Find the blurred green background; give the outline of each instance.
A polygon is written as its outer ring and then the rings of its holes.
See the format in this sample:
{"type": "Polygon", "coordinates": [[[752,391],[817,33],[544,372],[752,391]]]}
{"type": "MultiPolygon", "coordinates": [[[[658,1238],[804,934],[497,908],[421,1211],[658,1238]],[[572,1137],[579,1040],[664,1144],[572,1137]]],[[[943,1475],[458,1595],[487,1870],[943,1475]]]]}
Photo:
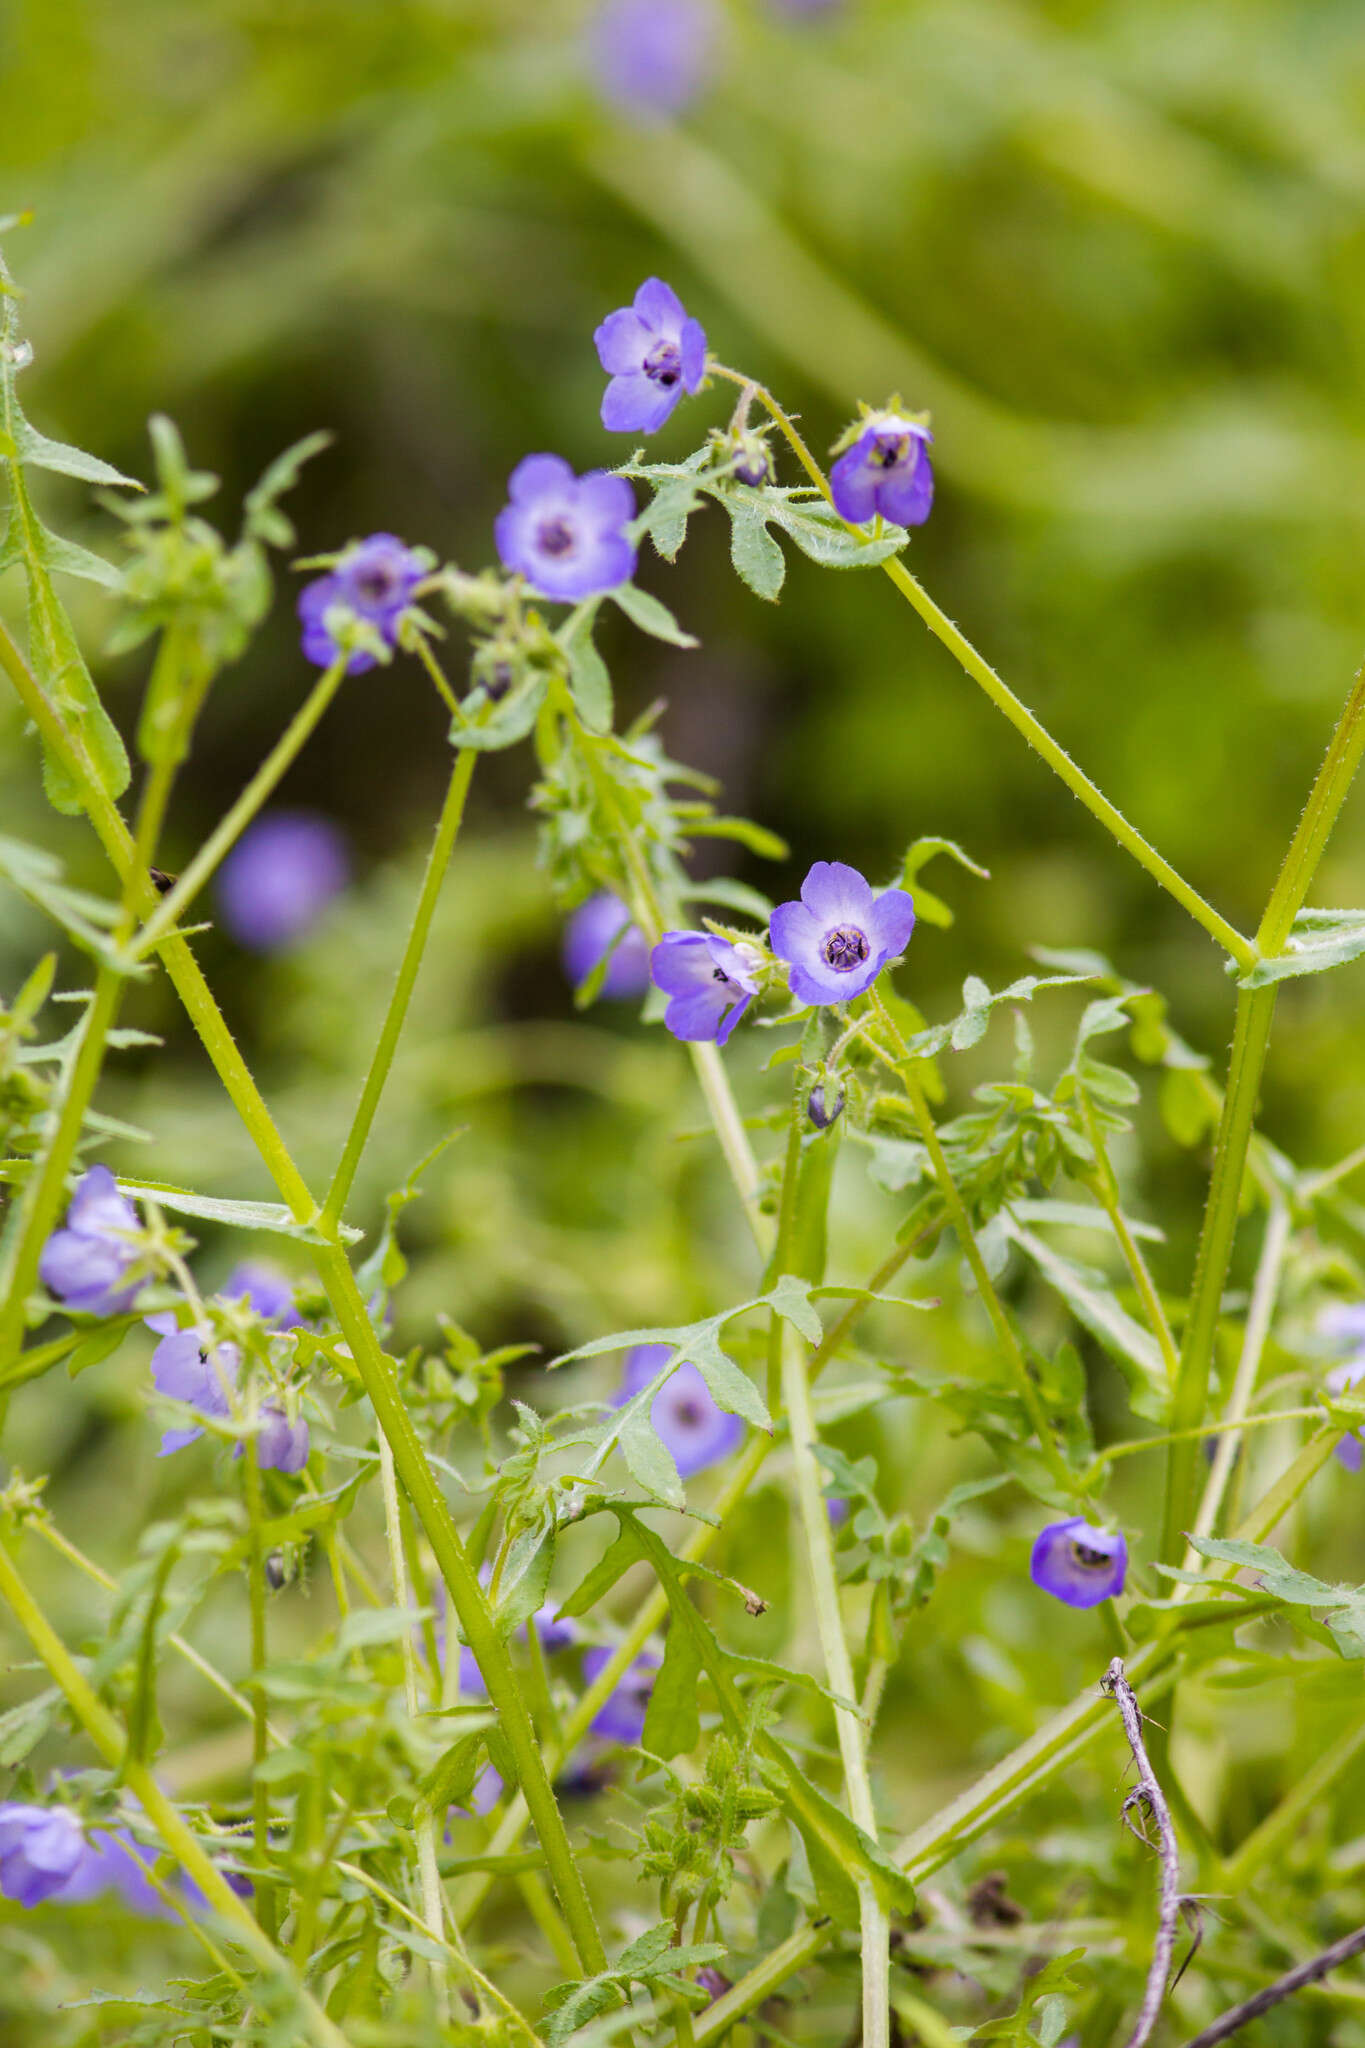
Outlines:
{"type": "MultiPolygon", "coordinates": [[[[630,452],[602,432],[592,327],[652,272],[675,285],[722,359],[767,380],[825,449],[864,398],[933,409],[939,500],[910,557],[929,589],[1130,818],[1234,922],[1253,927],[1361,648],[1365,452],[1365,44],[1357,0],[849,1],[802,20],[774,0],[730,0],[714,80],[678,124],[631,121],[596,92],[571,0],[343,4],[343,0],[9,0],[0,16],[0,208],[36,216],[8,245],[36,354],[23,393],[39,426],[145,476],[147,414],[172,413],[195,461],[223,476],[222,520],[279,447],[319,425],[337,436],[290,502],[306,554],[383,527],[477,569],[513,463],[541,447],[594,467],[630,452]]],[[[1215,1057],[1227,1041],[1231,994],[1211,943],[1117,850],[990,708],[876,573],[834,576],[794,557],[779,607],[758,603],[731,575],[721,521],[699,519],[676,569],[648,557],[641,574],[704,644],[683,655],[620,627],[606,639],[627,712],[663,695],[669,752],[724,778],[726,801],[789,839],[789,867],[736,859],[736,872],[780,898],[818,857],[889,873],[912,837],[944,832],[992,869],[990,883],[953,877],[954,929],[920,929],[901,982],[931,1017],[952,1013],[963,973],[1012,979],[1033,943],[1095,946],[1170,995],[1176,1028],[1215,1057]]],[[[520,749],[482,767],[407,1041],[358,1190],[358,1220],[452,1124],[469,1124],[407,1225],[416,1258],[398,1329],[413,1342],[447,1309],[489,1345],[530,1337],[552,1351],[617,1327],[679,1319],[747,1290],[745,1247],[707,1144],[677,1141],[701,1116],[678,1048],[614,1010],[576,1017],[557,962],[558,928],[524,809],[529,757],[520,749]]],[[[265,963],[210,932],[198,949],[306,1171],[321,1176],[334,1158],[383,1001],[446,765],[443,713],[412,662],[352,681],[282,794],[338,818],[356,847],[356,883],[305,946],[265,963]]],[[[155,1485],[141,1356],[52,1400],[44,1386],[12,1404],[9,1445],[113,1550],[132,1539],[155,1485]],[[99,1455],[137,1436],[131,1466],[99,1455]]],[[[984,1535],[964,1581],[966,1651],[929,1650],[942,1755],[900,1804],[906,1822],[1034,1717],[1039,1673],[1020,1675],[1038,1614],[999,1595],[984,1535]],[[974,1749],[983,1692],[998,1724],[974,1749]]],[[[100,1101],[153,1135],[119,1163],[237,1194],[265,1193],[259,1169],[162,988],[149,986],[129,1014],[170,1041],[162,1057],[120,1056],[100,1101]]],[[[1325,1163],[1365,1137],[1365,1057],[1350,974],[1287,987],[1266,1091],[1266,1128],[1297,1158],[1325,1163]]],[[[273,616],[247,658],[220,680],[174,802],[163,864],[178,867],[235,793],[306,688],[285,568],[273,616]]],[[[105,885],[83,828],[47,812],[13,701],[0,697],[0,820],[105,885]]],[[[1204,1171],[1151,1123],[1141,1207],[1159,1206],[1173,1238],[1162,1281],[1184,1288],[1204,1171]]],[[[896,1205],[851,1172],[836,1260],[860,1276],[888,1242],[896,1205]]],[[[1229,1825],[1247,1826],[1274,1791],[1264,1758],[1284,1746],[1276,1709],[1246,1740],[1229,1825]]],[[[1314,898],[1360,901],[1365,815],[1346,813],[1314,898]]],[[[73,486],[42,477],[44,504],[89,545],[115,550],[116,528],[73,486]]],[[[36,918],[0,897],[0,985],[10,990],[45,938],[36,918]]],[[[723,389],[683,405],[653,447],[681,457],[730,409],[723,389]]],[[[933,1433],[917,1446],[927,1499],[981,1460],[933,1433]]],[[[110,705],[131,733],[143,656],[98,667],[110,705]]],[[[104,598],[80,585],[68,594],[93,651],[110,624],[104,598]]],[[[730,1055],[750,1103],[769,1043],[751,1032],[730,1055]]],[[[1095,1661],[1091,1638],[1042,1685],[1061,1699],[1095,1661]]],[[[1008,1067],[1007,1026],[954,1079],[1008,1067]]],[[[1045,1067],[1073,1007],[1034,1019],[1045,1067]]],[[[901,1409],[881,1448],[912,1457],[901,1409]]],[[[234,1249],[204,1237],[210,1283],[234,1249]]]]}

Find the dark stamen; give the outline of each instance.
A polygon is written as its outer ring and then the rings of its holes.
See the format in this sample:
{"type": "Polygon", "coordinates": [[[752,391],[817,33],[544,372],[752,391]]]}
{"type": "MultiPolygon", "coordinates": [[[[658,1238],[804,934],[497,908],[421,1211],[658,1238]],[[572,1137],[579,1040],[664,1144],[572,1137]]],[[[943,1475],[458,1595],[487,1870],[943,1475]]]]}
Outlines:
{"type": "Polygon", "coordinates": [[[551,517],[543,521],[536,530],[536,543],[542,553],[552,556],[561,556],[572,551],[576,544],[576,537],[570,524],[564,517],[551,517]]]}
{"type": "Polygon", "coordinates": [[[712,979],[717,982],[722,983],[729,983],[730,977],[723,971],[717,967],[713,968],[712,979]]]}
{"type": "Polygon", "coordinates": [[[1093,1571],[1113,1568],[1113,1558],[1107,1553],[1095,1549],[1073,1539],[1069,1546],[1073,1559],[1085,1570],[1093,1571]]]}
{"type": "Polygon", "coordinates": [[[842,926],[831,929],[824,935],[821,950],[825,962],[837,973],[850,973],[869,957],[870,949],[866,936],[856,927],[842,926]]]}
{"type": "Polygon", "coordinates": [[[681,360],[678,345],[670,341],[660,340],[645,357],[643,368],[646,375],[667,389],[676,384],[681,377],[681,360]]]}

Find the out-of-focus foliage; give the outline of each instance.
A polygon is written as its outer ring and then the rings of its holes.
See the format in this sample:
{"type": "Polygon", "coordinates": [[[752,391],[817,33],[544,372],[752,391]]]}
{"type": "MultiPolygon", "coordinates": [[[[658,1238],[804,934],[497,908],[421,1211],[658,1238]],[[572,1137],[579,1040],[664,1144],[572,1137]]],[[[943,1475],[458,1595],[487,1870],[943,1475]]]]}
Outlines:
{"type": "MultiPolygon", "coordinates": [[[[679,126],[633,124],[597,99],[581,48],[583,9],[557,0],[291,1],[13,0],[0,25],[0,209],[34,208],[20,247],[36,356],[22,389],[43,428],[147,477],[146,417],[164,409],[235,503],[278,448],[316,426],[337,437],[289,500],[305,551],[383,527],[477,569],[513,462],[545,446],[583,468],[630,455],[603,442],[591,328],[655,271],[703,315],[715,350],[778,388],[822,452],[864,398],[933,409],[939,505],[912,548],[916,571],[1110,794],[1236,923],[1254,921],[1359,652],[1365,497],[1365,43],[1351,2],[858,0],[799,21],[773,0],[731,0],[717,80],[679,126]]],[[[445,1314],[487,1347],[532,1341],[548,1356],[610,1330],[699,1317],[750,1292],[746,1250],[717,1172],[679,1049],[608,1010],[574,1013],[515,752],[483,770],[353,1213],[375,1234],[381,1198],[451,1128],[463,1129],[405,1218],[398,1343],[427,1341],[445,1314]]],[[[922,925],[903,983],[929,1018],[953,1015],[966,971],[1000,988],[1028,970],[1025,945],[1091,946],[1167,992],[1182,1037],[1217,1055],[1230,994],[1205,939],[1116,852],[875,577],[830,577],[793,554],[779,607],[761,605],[728,574],[724,521],[705,513],[675,571],[647,557],[643,577],[704,644],[693,654],[604,627],[626,714],[664,695],[663,741],[791,843],[791,884],[817,856],[885,872],[919,833],[949,833],[993,873],[951,876],[952,927],[922,925]]],[[[263,963],[209,932],[198,950],[311,1181],[331,1169],[388,988],[447,760],[441,707],[409,661],[353,682],[283,792],[346,823],[362,872],[303,948],[263,963]]],[[[876,1458],[884,1507],[916,1522],[915,1590],[940,1582],[934,1618],[890,1672],[878,1787],[908,1829],[1094,1677],[1108,1652],[1097,1622],[1048,1609],[1024,1578],[1033,1507],[1014,1491],[965,1505],[946,1556],[934,1510],[986,1465],[927,1402],[888,1401],[835,1430],[848,1459],[876,1458]]],[[[1146,1959],[1131,1902],[1151,1866],[1093,1818],[1116,1807],[1117,1746],[1097,1748],[930,1886],[925,1929],[897,1933],[931,2003],[971,2024],[1019,2004],[1024,1961],[1084,1943],[1093,2041],[1108,2041],[1146,1959]],[[1109,2004],[1105,1958],[1126,1966],[1109,2004]]],[[[118,1574],[150,1517],[177,1514],[184,1472],[156,1463],[138,1339],[111,1366],[13,1395],[5,1447],[20,1470],[49,1473],[56,1519],[118,1574]]],[[[1284,1652],[1186,1687],[1177,1755],[1214,1850],[1233,1847],[1359,1718],[1359,1668],[1331,1661],[1295,1684],[1284,1652]]],[[[155,1138],[120,1155],[130,1172],[261,1195],[260,1166],[159,978],[131,991],[128,1018],[169,1048],[118,1052],[100,1103],[155,1138]]],[[[1365,1914],[1360,1766],[1258,1877],[1214,1984],[1226,2003],[1365,1914]]],[[[20,2048],[116,2040],[121,2023],[59,2006],[191,1967],[172,1937],[78,1917],[78,1940],[6,1907],[0,2022],[20,2048]]],[[[1302,1164],[1324,1164],[1365,1137],[1358,968],[1284,988],[1264,1123],[1302,1164]]],[[[172,808],[165,860],[187,857],[251,771],[305,686],[285,597],[215,690],[172,808]]],[[[772,1603],[744,1644],[818,1665],[789,1545],[790,1483],[779,1463],[727,1541],[728,1566],[772,1603]]],[[[1356,1479],[1331,1466],[1276,1541],[1327,1579],[1365,1578],[1356,1479]]],[[[20,713],[0,695],[0,814],[6,832],[60,847],[72,879],[106,886],[94,852],[43,809],[20,713]]],[[[238,1780],[246,1736],[177,1673],[169,1780],[188,1795],[238,1780]]],[[[1147,1107],[1144,1204],[1170,1222],[1158,1270],[1185,1287],[1202,1167],[1147,1107]]],[[[834,1265],[864,1278],[904,1208],[890,1150],[874,1185],[844,1162],[834,1265]]],[[[957,1323],[883,1310],[866,1327],[924,1375],[973,1373],[990,1357],[957,1323]]],[[[488,1911],[509,1986],[530,2000],[553,1979],[517,1893],[504,1886],[488,1911]]],[[[0,994],[12,1005],[49,928],[8,890],[0,901],[0,994]]],[[[72,1644],[105,1607],[57,1558],[33,1558],[33,1577],[72,1644]]],[[[777,2029],[840,2039],[857,1996],[853,1963],[807,2007],[769,2013],[777,2029]]],[[[1295,2007],[1293,2043],[1365,2041],[1350,1991],[1295,2007]]],[[[1321,902],[1359,901],[1365,838],[1349,811],[1317,885],[1321,902]]],[[[948,1116],[1010,1064],[1005,1019],[951,1071],[948,1116]]],[[[1084,992],[1030,1012],[1045,1075],[1066,1063],[1084,992]]],[[[325,1595],[321,1565],[272,1609],[280,1642],[306,1641],[325,1595]]],[[[1131,1460],[1118,1488],[1136,1542],[1157,1522],[1158,1461],[1131,1460]]],[[[598,1876],[614,1953],[645,1925],[633,1876],[598,1876]]],[[[1096,1345],[1085,1356],[1101,1443],[1126,1416],[1124,1385],[1096,1345]]],[[[131,739],[142,657],[115,654],[97,678],[131,739]]],[[[223,1597],[200,1623],[233,1671],[245,1662],[242,1603],[223,1597]]],[[[39,489],[112,558],[115,524],[49,477],[39,489]]],[[[111,624],[99,591],[67,592],[92,655],[111,624]]],[[[685,454],[712,394],[665,430],[652,454],[685,454]]],[[[766,1044],[755,1034],[731,1059],[750,1102],[766,1044]]],[[[552,1399],[536,1359],[511,1364],[508,1383],[552,1399]]],[[[780,895],[771,867],[737,857],[737,871],[780,895]]],[[[234,1250],[202,1231],[210,1280],[234,1250]]],[[[562,1396],[609,1391],[592,1366],[562,1396]]],[[[610,1827],[639,1824],[623,1791],[610,1827]]],[[[356,1538],[382,1570],[381,1533],[356,1538]]]]}

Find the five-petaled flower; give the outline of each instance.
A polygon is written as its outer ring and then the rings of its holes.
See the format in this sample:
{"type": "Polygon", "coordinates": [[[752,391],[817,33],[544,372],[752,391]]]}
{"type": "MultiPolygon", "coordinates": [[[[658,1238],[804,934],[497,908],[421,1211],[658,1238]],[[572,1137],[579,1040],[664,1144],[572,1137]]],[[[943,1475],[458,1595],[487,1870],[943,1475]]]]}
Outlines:
{"type": "Polygon", "coordinates": [[[346,841],[340,830],[325,817],[312,811],[281,808],[261,815],[230,851],[217,878],[216,893],[222,923],[238,944],[264,954],[282,950],[303,938],[349,881],[350,864],[346,841]]]}
{"type": "MultiPolygon", "coordinates": [[[[402,617],[412,601],[413,593],[427,571],[427,559],[390,533],[375,533],[345,549],[328,573],[306,584],[298,594],[297,609],[302,627],[302,650],[306,659],[326,668],[346,652],[337,635],[347,614],[371,627],[389,648],[396,646],[402,617]]],[[[366,646],[352,649],[345,672],[353,676],[374,667],[380,656],[366,646]]]]}
{"type": "MultiPolygon", "coordinates": [[[[1336,1304],[1323,1311],[1318,1320],[1319,1332],[1335,1343],[1347,1345],[1352,1355],[1327,1373],[1326,1380],[1329,1391],[1334,1394],[1350,1392],[1365,1378],[1365,1304],[1336,1304]]],[[[1341,1438],[1335,1448],[1335,1456],[1350,1471],[1359,1472],[1365,1460],[1365,1432],[1356,1431],[1341,1438]]]]}
{"type": "MultiPolygon", "coordinates": [[[[656,1659],[642,1654],[629,1666],[590,1724],[592,1732],[606,1739],[629,1745],[639,1742],[659,1665],[656,1659]]],[[[594,1682],[614,1653],[602,1646],[586,1651],[583,1662],[583,1676],[587,1684],[594,1682]]]]}
{"type": "Polygon", "coordinates": [[[915,923],[913,900],[907,892],[895,887],[876,895],[860,872],[842,863],[816,862],[801,885],[801,900],[780,904],[772,914],[770,935],[773,952],[790,966],[790,993],[799,1002],[817,1006],[845,1002],[866,992],[886,964],[905,950],[915,923]]]}
{"type": "Polygon", "coordinates": [[[628,1000],[642,995],[649,984],[649,948],[645,937],[633,923],[629,911],[617,896],[606,890],[595,895],[576,908],[565,926],[562,955],[566,975],[576,989],[586,982],[605,956],[609,957],[598,992],[603,999],[628,1000]]]}
{"type": "Polygon", "coordinates": [[[495,540],[504,566],[521,574],[543,597],[571,603],[615,588],[633,576],[637,553],[625,530],[635,511],[633,494],[627,480],[599,470],[575,476],[568,463],[552,453],[525,457],[508,480],[510,501],[495,521],[495,540]]]}
{"type": "Polygon", "coordinates": [[[664,1024],[676,1038],[692,1041],[711,1040],[723,1046],[759,989],[752,959],[738,947],[713,935],[691,932],[669,932],[652,949],[650,964],[653,981],[670,999],[665,1010],[664,1024]]]}
{"type": "Polygon", "coordinates": [[[142,1256],[139,1218],[130,1201],[119,1192],[112,1172],[99,1163],[86,1170],[73,1193],[64,1224],[48,1238],[40,1258],[39,1271],[43,1283],[67,1308],[99,1316],[113,1316],[127,1311],[137,1294],[137,1278],[129,1284],[130,1275],[142,1256]]]}
{"type": "MultiPolygon", "coordinates": [[[[147,1317],[147,1325],[162,1337],[151,1358],[151,1374],[158,1393],[190,1406],[207,1419],[225,1420],[230,1414],[241,1361],[235,1345],[213,1343],[206,1334],[192,1327],[181,1330],[170,1312],[147,1317]]],[[[159,1455],[165,1457],[189,1445],[203,1435],[202,1425],[175,1426],[163,1433],[159,1455]]]]}
{"type": "MultiPolygon", "coordinates": [[[[697,1366],[688,1360],[680,1364],[656,1395],[649,1410],[652,1426],[672,1457],[681,1478],[688,1478],[729,1455],[743,1440],[745,1426],[742,1419],[719,1408],[697,1366]]],[[[671,1357],[671,1347],[659,1343],[636,1346],[627,1354],[623,1382],[615,1401],[618,1407],[643,1390],[671,1357]]]]}
{"type": "Polygon", "coordinates": [[[612,312],[596,329],[594,337],[601,365],[610,377],[601,405],[601,421],[608,430],[651,434],[664,424],[685,392],[695,395],[704,376],[707,344],[704,330],[696,319],[689,317],[674,290],[659,278],[650,278],[636,292],[632,306],[612,312]]]}
{"type": "Polygon", "coordinates": [[[878,513],[900,526],[913,526],[926,521],[932,504],[934,483],[927,445],[933,438],[926,425],[891,411],[871,415],[855,441],[835,462],[830,474],[831,497],[842,518],[859,525],[878,513]]]}
{"type": "Polygon", "coordinates": [[[1099,1529],[1078,1516],[1046,1525],[1035,1540],[1030,1561],[1030,1577],[1039,1588],[1071,1607],[1090,1608],[1123,1591],[1128,1561],[1127,1544],[1122,1532],[1099,1529]]]}

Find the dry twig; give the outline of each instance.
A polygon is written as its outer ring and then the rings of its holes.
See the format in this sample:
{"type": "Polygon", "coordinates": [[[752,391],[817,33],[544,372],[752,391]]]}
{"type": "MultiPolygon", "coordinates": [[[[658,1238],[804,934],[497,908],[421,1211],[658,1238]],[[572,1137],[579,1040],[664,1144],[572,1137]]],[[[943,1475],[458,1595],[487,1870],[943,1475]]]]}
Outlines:
{"type": "Polygon", "coordinates": [[[1102,1689],[1116,1699],[1140,1784],[1126,1796],[1121,1814],[1125,1824],[1138,1839],[1158,1851],[1161,1867],[1159,1924],[1141,2007],[1126,2048],[1143,2048],[1154,2028],[1166,1993],[1182,1902],[1178,1848],[1168,1805],[1148,1758],[1142,1732],[1143,1717],[1120,1658],[1114,1658],[1102,1682],[1102,1689]],[[1132,1817],[1135,1811],[1145,1815],[1156,1829],[1156,1840],[1132,1817]]]}
{"type": "Polygon", "coordinates": [[[1365,1949],[1365,1927],[1342,1938],[1315,1957],[1291,1970],[1276,1981],[1237,2006],[1228,2010],[1187,2044],[1187,2048],[1214,2048],[1275,2005],[1301,1988],[1320,1979],[1336,1967],[1365,1949]]]}

